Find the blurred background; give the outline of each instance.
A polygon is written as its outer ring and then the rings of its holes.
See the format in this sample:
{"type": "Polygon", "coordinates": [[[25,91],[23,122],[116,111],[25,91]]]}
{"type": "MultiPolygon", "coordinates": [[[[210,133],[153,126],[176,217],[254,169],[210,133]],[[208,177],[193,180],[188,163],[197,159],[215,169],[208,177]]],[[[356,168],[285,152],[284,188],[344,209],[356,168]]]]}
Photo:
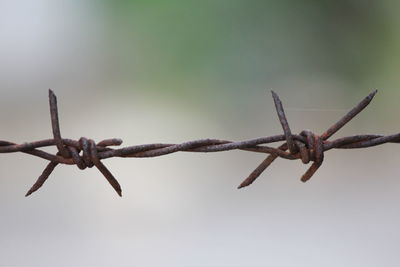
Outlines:
{"type": "MultiPolygon", "coordinates": [[[[156,1],[90,1],[18,0],[0,2],[0,105],[1,139],[18,143],[51,138],[47,89],[52,88],[57,95],[62,135],[67,138],[89,137],[98,140],[113,137],[123,138],[125,145],[159,142],[180,142],[202,138],[243,140],[282,133],[270,94],[271,88],[281,96],[293,133],[308,129],[321,133],[375,88],[380,90],[370,106],[333,137],[364,133],[385,134],[398,132],[400,45],[400,2],[387,0],[377,1],[343,0],[333,1],[309,0],[287,1],[278,0],[156,1]]],[[[20,153],[0,155],[0,263],[5,266],[343,266],[398,266],[400,184],[398,174],[399,152],[393,144],[363,150],[327,151],[324,164],[307,184],[298,181],[307,167],[299,161],[278,160],[250,187],[237,191],[237,186],[266,156],[255,153],[236,151],[204,154],[180,153],[149,159],[109,159],[104,162],[121,183],[124,196],[120,199],[96,169],[81,171],[75,166],[58,166],[41,190],[26,199],[24,195],[45,167],[47,161],[20,153]]]]}

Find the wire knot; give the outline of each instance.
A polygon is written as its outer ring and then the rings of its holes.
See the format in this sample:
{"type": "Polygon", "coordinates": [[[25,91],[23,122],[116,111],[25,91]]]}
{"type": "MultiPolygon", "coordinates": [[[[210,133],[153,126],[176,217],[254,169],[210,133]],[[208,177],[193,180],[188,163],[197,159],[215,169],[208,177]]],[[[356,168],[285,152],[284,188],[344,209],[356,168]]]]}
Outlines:
{"type": "Polygon", "coordinates": [[[78,166],[78,168],[82,170],[88,168],[92,168],[97,158],[98,161],[97,152],[97,151],[95,143],[92,139],[88,139],[84,137],[81,137],[78,142],[79,146],[78,148],[73,146],[66,146],[69,152],[68,158],[72,158],[74,164],[78,166]],[[81,150],[82,151],[82,155],[80,155],[81,150]]]}
{"type": "MultiPolygon", "coordinates": [[[[51,119],[54,142],[58,150],[57,155],[63,159],[72,159],[73,163],[80,169],[90,168],[94,166],[101,172],[120,197],[122,194],[122,190],[120,185],[112,174],[100,160],[98,154],[98,150],[107,150],[106,146],[119,145],[122,143],[122,139],[107,139],[102,141],[97,144],[91,139],[81,137],[78,142],[71,140],[62,138],[59,124],[57,102],[55,94],[49,89],[49,98],[51,119]],[[79,154],[82,150],[82,155],[79,154]]],[[[28,196],[40,188],[54,169],[59,163],[58,161],[51,161],[46,167],[42,174],[26,194],[28,196]]]]}
{"type": "Polygon", "coordinates": [[[322,136],[317,135],[311,131],[309,130],[304,130],[299,134],[305,138],[305,144],[299,141],[296,141],[296,144],[300,152],[300,157],[303,163],[306,164],[310,162],[311,161],[318,162],[322,161],[324,157],[324,152],[323,141],[321,137],[322,136]]]}
{"type": "Polygon", "coordinates": [[[66,149],[68,150],[68,154],[65,158],[71,158],[74,164],[78,166],[78,168],[82,170],[87,168],[91,168],[97,164],[100,160],[98,156],[98,151],[105,151],[107,146],[117,146],[121,144],[123,140],[114,138],[115,139],[107,139],[100,142],[96,144],[94,140],[85,137],[81,137],[78,142],[75,142],[68,145],[63,144],[66,149]],[[79,153],[82,152],[82,155],[79,153]]]}

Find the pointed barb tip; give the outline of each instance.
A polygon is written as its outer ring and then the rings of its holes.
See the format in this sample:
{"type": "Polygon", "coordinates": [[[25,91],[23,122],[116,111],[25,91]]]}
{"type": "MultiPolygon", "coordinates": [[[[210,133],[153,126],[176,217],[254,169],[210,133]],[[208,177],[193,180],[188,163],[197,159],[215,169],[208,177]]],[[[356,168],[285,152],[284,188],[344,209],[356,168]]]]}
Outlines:
{"type": "Polygon", "coordinates": [[[301,182],[305,183],[311,178],[303,178],[302,176],[301,181],[301,182]]]}
{"type": "MultiPolygon", "coordinates": [[[[253,176],[250,177],[252,177],[251,180],[248,178],[243,181],[237,188],[238,189],[240,189],[248,186],[252,184],[253,183],[252,179],[253,181],[253,176]]],[[[258,178],[258,175],[257,176],[258,178]]]]}
{"type": "Polygon", "coordinates": [[[364,101],[367,101],[367,103],[371,102],[373,98],[374,98],[378,91],[376,88],[375,90],[373,90],[367,97],[366,96],[364,101]]]}
{"type": "Polygon", "coordinates": [[[377,94],[378,90],[376,89],[375,89],[370,93],[369,97],[371,97],[371,98],[375,96],[377,94]]]}

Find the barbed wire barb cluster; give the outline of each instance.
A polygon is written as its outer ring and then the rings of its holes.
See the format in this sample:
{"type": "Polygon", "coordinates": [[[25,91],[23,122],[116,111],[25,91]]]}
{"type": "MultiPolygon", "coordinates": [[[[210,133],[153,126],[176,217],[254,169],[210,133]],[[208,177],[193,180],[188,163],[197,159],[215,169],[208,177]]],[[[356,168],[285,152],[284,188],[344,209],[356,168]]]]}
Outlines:
{"type": "Polygon", "coordinates": [[[240,184],[238,188],[246,187],[253,183],[278,157],[291,160],[300,159],[304,164],[313,163],[300,179],[304,182],[309,180],[323,163],[325,152],[331,149],[352,149],[369,147],[387,143],[400,143],[400,133],[385,136],[368,134],[344,137],[331,141],[327,140],[364,109],[371,101],[378,90],[373,91],[345,115],[322,134],[318,135],[309,130],[304,130],[298,135],[292,133],[287,120],[282,103],[277,94],[272,91],[272,95],[276,109],[284,134],[271,136],[236,142],[216,139],[203,139],[190,141],[179,144],[156,143],[131,146],[120,148],[110,148],[122,144],[122,140],[117,138],[106,139],[97,143],[91,139],[83,137],[77,140],[62,138],[59,123],[56,95],[49,88],[49,101],[53,138],[49,139],[20,144],[0,140],[0,153],[23,152],[49,161],[43,172],[26,194],[27,197],[42,187],[45,182],[56,167],[60,164],[75,165],[80,169],[90,168],[94,166],[100,171],[119,196],[123,196],[121,186],[101,160],[114,157],[128,158],[133,157],[157,157],[181,151],[186,152],[214,152],[234,150],[241,150],[269,154],[244,181],[240,184]],[[56,146],[58,151],[55,155],[39,149],[48,146],[56,146]],[[286,141],[276,148],[265,145],[280,141],[286,141]]]}

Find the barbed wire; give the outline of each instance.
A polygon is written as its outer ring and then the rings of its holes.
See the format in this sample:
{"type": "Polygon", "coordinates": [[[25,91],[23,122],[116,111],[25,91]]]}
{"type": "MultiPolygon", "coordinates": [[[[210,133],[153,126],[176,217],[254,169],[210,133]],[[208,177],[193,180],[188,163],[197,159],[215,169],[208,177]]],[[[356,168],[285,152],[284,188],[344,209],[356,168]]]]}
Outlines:
{"type": "Polygon", "coordinates": [[[91,139],[83,137],[78,140],[74,140],[61,137],[58,115],[57,100],[53,91],[49,89],[49,101],[53,138],[49,139],[20,144],[0,140],[0,153],[22,152],[48,160],[48,164],[37,180],[24,196],[28,196],[42,187],[49,176],[58,164],[77,165],[79,169],[90,168],[94,166],[100,171],[118,194],[122,196],[121,186],[101,160],[114,157],[156,157],[178,152],[216,152],[234,150],[242,150],[269,154],[237,188],[242,188],[251,185],[271,163],[278,157],[291,160],[299,159],[305,164],[312,163],[308,170],[301,176],[301,181],[305,182],[309,180],[323,163],[325,152],[332,149],[352,149],[369,147],[387,143],[400,143],[400,133],[385,136],[368,134],[348,136],[331,141],[327,140],[365,108],[371,101],[377,92],[377,89],[371,93],[321,135],[316,134],[309,130],[304,130],[298,135],[292,134],[281,101],[275,92],[271,91],[275,106],[284,134],[258,138],[239,142],[215,139],[203,139],[190,141],[179,144],[170,144],[158,143],[138,145],[121,148],[109,148],[113,146],[118,146],[122,144],[122,140],[116,138],[103,140],[97,143],[91,139]],[[39,149],[48,146],[56,146],[58,151],[55,155],[39,149]],[[265,145],[280,141],[286,142],[276,148],[265,145]]]}

